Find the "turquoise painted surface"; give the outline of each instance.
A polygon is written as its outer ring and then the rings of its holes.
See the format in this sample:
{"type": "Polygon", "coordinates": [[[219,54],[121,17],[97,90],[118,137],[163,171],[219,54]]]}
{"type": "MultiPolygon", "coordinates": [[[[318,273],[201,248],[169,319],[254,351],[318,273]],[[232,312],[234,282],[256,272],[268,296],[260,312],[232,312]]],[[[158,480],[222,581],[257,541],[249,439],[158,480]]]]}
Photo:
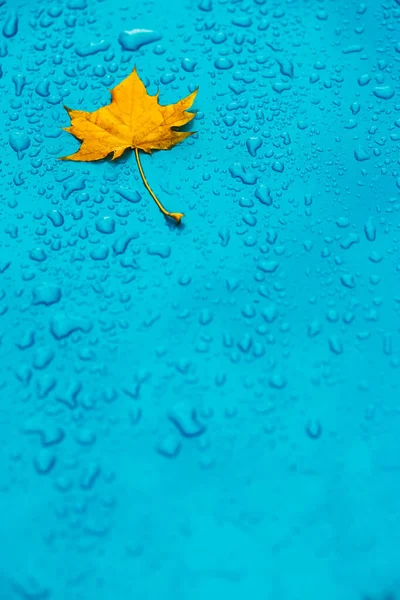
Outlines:
{"type": "Polygon", "coordinates": [[[0,598],[8,600],[240,599],[281,600],[394,600],[400,596],[399,541],[399,370],[400,16],[400,2],[179,0],[133,3],[121,0],[69,0],[32,2],[0,1],[1,141],[0,333],[1,341],[0,478],[1,540],[0,598]],[[154,190],[169,209],[186,213],[180,228],[165,220],[144,188],[131,152],[114,162],[76,164],[57,161],[80,145],[61,129],[70,123],[62,105],[91,111],[110,102],[109,90],[130,73],[135,64],[152,95],[159,89],[161,103],[172,103],[199,86],[192,129],[198,133],[171,151],[143,157],[143,168],[154,190]]]}

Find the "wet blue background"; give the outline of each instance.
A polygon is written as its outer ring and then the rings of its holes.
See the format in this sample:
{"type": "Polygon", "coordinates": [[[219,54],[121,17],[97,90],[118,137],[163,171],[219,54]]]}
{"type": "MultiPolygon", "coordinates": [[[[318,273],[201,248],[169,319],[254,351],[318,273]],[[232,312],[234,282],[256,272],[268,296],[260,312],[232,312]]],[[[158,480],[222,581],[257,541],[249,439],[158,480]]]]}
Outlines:
{"type": "Polygon", "coordinates": [[[400,597],[399,423],[400,191],[400,1],[155,0],[135,3],[125,0],[1,1],[1,178],[0,315],[1,341],[0,478],[1,600],[253,599],[268,600],[393,600],[400,597]],[[79,143],[61,129],[70,123],[62,105],[91,111],[110,102],[109,90],[130,73],[135,64],[152,95],[160,88],[160,103],[175,102],[199,86],[192,137],[172,150],[142,157],[144,170],[154,190],[169,209],[186,213],[182,227],[166,221],[142,185],[132,153],[115,162],[67,163],[56,159],[77,150],[79,143]]]}

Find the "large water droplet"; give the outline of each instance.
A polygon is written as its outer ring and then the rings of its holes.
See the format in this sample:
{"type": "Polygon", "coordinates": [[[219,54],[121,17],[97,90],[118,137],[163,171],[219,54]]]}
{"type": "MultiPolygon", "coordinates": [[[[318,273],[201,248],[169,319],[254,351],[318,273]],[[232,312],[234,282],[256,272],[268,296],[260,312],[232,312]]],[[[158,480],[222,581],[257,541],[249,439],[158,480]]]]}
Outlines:
{"type": "Polygon", "coordinates": [[[251,137],[246,141],[246,145],[249,153],[252,157],[255,157],[256,155],[257,150],[261,147],[262,143],[262,139],[257,136],[253,136],[255,137],[251,137]]]}
{"type": "Polygon", "coordinates": [[[30,141],[29,138],[25,132],[17,131],[12,133],[9,137],[9,143],[13,150],[17,153],[18,159],[23,159],[23,151],[28,149],[30,145],[30,141]]]}
{"type": "Polygon", "coordinates": [[[394,90],[392,86],[388,85],[384,86],[376,86],[373,90],[374,95],[379,98],[382,99],[386,100],[391,99],[394,95],[394,90]]]}
{"type": "Polygon", "coordinates": [[[11,13],[6,20],[2,30],[4,37],[10,38],[16,35],[18,31],[18,18],[16,14],[17,13],[11,13]]]}
{"type": "Polygon", "coordinates": [[[152,30],[146,29],[133,29],[129,31],[123,31],[119,36],[118,40],[124,50],[129,51],[135,51],[147,44],[157,41],[161,40],[162,36],[158,33],[152,30]]]}
{"type": "Polygon", "coordinates": [[[106,234],[110,234],[114,232],[115,230],[115,220],[109,216],[105,216],[98,218],[96,221],[96,229],[100,232],[106,234]]]}

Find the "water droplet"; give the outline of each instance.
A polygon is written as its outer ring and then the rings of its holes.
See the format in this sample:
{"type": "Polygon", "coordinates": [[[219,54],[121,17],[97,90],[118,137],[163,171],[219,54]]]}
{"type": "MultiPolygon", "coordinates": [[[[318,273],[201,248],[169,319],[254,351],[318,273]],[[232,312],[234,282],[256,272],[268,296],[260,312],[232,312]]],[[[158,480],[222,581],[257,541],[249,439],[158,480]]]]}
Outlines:
{"type": "Polygon", "coordinates": [[[393,87],[389,85],[384,85],[386,86],[377,86],[373,88],[373,92],[375,96],[381,99],[386,100],[391,99],[394,95],[394,91],[393,87]]]}
{"type": "Polygon", "coordinates": [[[227,70],[233,67],[233,63],[229,58],[221,57],[217,59],[216,59],[214,63],[215,68],[219,70],[227,70]]]}
{"type": "Polygon", "coordinates": [[[126,51],[136,51],[143,46],[153,42],[161,40],[162,36],[155,31],[148,29],[133,29],[124,31],[120,34],[118,40],[122,47],[126,51]]]}
{"type": "Polygon", "coordinates": [[[18,30],[18,17],[16,13],[10,13],[5,22],[3,28],[2,32],[4,37],[8,38],[12,38],[13,37],[17,34],[18,30]]]}
{"type": "Polygon", "coordinates": [[[28,136],[25,132],[21,131],[14,131],[9,137],[9,142],[12,149],[17,153],[18,159],[22,159],[24,155],[24,151],[28,149],[30,145],[30,140],[28,136]]]}
{"type": "Polygon", "coordinates": [[[107,215],[102,217],[101,217],[96,220],[96,230],[104,234],[110,234],[114,233],[115,229],[115,219],[107,215]]]}

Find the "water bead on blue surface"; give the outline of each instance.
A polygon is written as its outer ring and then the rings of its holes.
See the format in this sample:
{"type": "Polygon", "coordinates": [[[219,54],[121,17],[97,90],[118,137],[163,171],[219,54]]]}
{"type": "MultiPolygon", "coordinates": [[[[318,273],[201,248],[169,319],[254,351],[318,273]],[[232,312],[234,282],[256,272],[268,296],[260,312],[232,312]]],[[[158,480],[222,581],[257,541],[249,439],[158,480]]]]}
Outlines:
{"type": "Polygon", "coordinates": [[[251,156],[255,157],[258,149],[262,146],[262,140],[259,136],[255,136],[246,140],[246,144],[248,151],[251,156]]]}
{"type": "Polygon", "coordinates": [[[75,47],[76,54],[80,57],[85,57],[92,56],[99,53],[107,51],[110,47],[110,43],[103,40],[98,41],[86,43],[75,47]]]}
{"type": "Polygon", "coordinates": [[[7,16],[2,29],[3,36],[6,38],[13,38],[18,32],[18,23],[19,23],[17,14],[14,11],[7,16]]]}
{"type": "Polygon", "coordinates": [[[83,10],[87,8],[88,6],[87,0],[67,0],[67,1],[66,5],[68,9],[77,10],[83,10]]]}
{"type": "Polygon", "coordinates": [[[124,50],[129,51],[135,51],[139,50],[142,46],[161,40],[162,36],[157,32],[150,29],[144,29],[137,28],[130,30],[126,30],[120,33],[118,40],[124,50]]]}
{"type": "Polygon", "coordinates": [[[265,186],[265,185],[262,184],[256,189],[255,194],[256,198],[263,204],[267,205],[268,206],[272,205],[272,198],[270,194],[270,189],[265,186]]]}
{"type": "Polygon", "coordinates": [[[233,67],[233,63],[229,58],[223,57],[219,57],[214,63],[215,67],[220,70],[227,70],[232,68],[233,67]]]}
{"type": "Polygon", "coordinates": [[[174,74],[170,72],[162,75],[160,78],[161,83],[165,85],[172,83],[176,78],[174,74]]]}
{"type": "Polygon", "coordinates": [[[223,31],[217,31],[219,32],[214,32],[211,37],[212,42],[215,44],[220,44],[224,43],[227,39],[227,36],[225,32],[223,31]]]}
{"type": "Polygon", "coordinates": [[[50,284],[39,284],[37,287],[33,288],[33,304],[43,304],[49,306],[56,303],[60,301],[62,294],[61,288],[57,286],[50,284]]]}
{"type": "Polygon", "coordinates": [[[13,75],[12,80],[14,84],[15,90],[15,95],[17,96],[21,96],[23,91],[26,84],[26,78],[22,73],[18,73],[18,74],[13,75]]]}
{"type": "Polygon", "coordinates": [[[275,161],[272,165],[272,169],[275,171],[279,173],[282,173],[284,170],[284,164],[280,161],[275,161]]]}
{"type": "Polygon", "coordinates": [[[35,89],[36,93],[45,98],[49,96],[50,94],[49,87],[50,89],[50,80],[45,79],[38,82],[35,89]]]}
{"type": "Polygon", "coordinates": [[[47,259],[47,255],[43,248],[38,247],[38,248],[33,249],[29,254],[30,258],[35,261],[39,262],[43,262],[47,259]]]}
{"type": "Polygon", "coordinates": [[[100,244],[92,249],[91,251],[90,249],[90,256],[93,260],[98,261],[102,261],[106,260],[109,254],[109,248],[103,244],[100,244]]]}
{"type": "Polygon", "coordinates": [[[197,61],[194,60],[190,58],[185,58],[181,61],[181,65],[183,69],[187,72],[192,73],[196,67],[197,61]]]}
{"type": "Polygon", "coordinates": [[[375,96],[381,99],[386,100],[392,99],[395,93],[395,92],[392,86],[390,85],[386,85],[382,86],[375,86],[372,90],[375,96]]]}
{"type": "Polygon", "coordinates": [[[369,160],[370,156],[367,150],[364,148],[360,146],[354,150],[354,155],[357,161],[362,162],[368,160],[369,160]]]}
{"type": "Polygon", "coordinates": [[[48,211],[47,215],[50,220],[55,227],[59,227],[63,225],[64,223],[64,218],[62,214],[59,210],[55,209],[48,211]]]}
{"type": "Polygon", "coordinates": [[[9,137],[9,143],[12,149],[16,152],[19,159],[22,159],[24,155],[24,151],[28,149],[31,143],[29,138],[26,132],[20,131],[14,131],[9,137]]]}
{"type": "Polygon", "coordinates": [[[201,11],[208,12],[212,11],[213,6],[212,1],[213,0],[200,0],[197,6],[201,11]]]}
{"type": "Polygon", "coordinates": [[[96,230],[104,234],[109,234],[114,233],[115,229],[115,219],[107,215],[101,217],[96,220],[96,230]]]}

